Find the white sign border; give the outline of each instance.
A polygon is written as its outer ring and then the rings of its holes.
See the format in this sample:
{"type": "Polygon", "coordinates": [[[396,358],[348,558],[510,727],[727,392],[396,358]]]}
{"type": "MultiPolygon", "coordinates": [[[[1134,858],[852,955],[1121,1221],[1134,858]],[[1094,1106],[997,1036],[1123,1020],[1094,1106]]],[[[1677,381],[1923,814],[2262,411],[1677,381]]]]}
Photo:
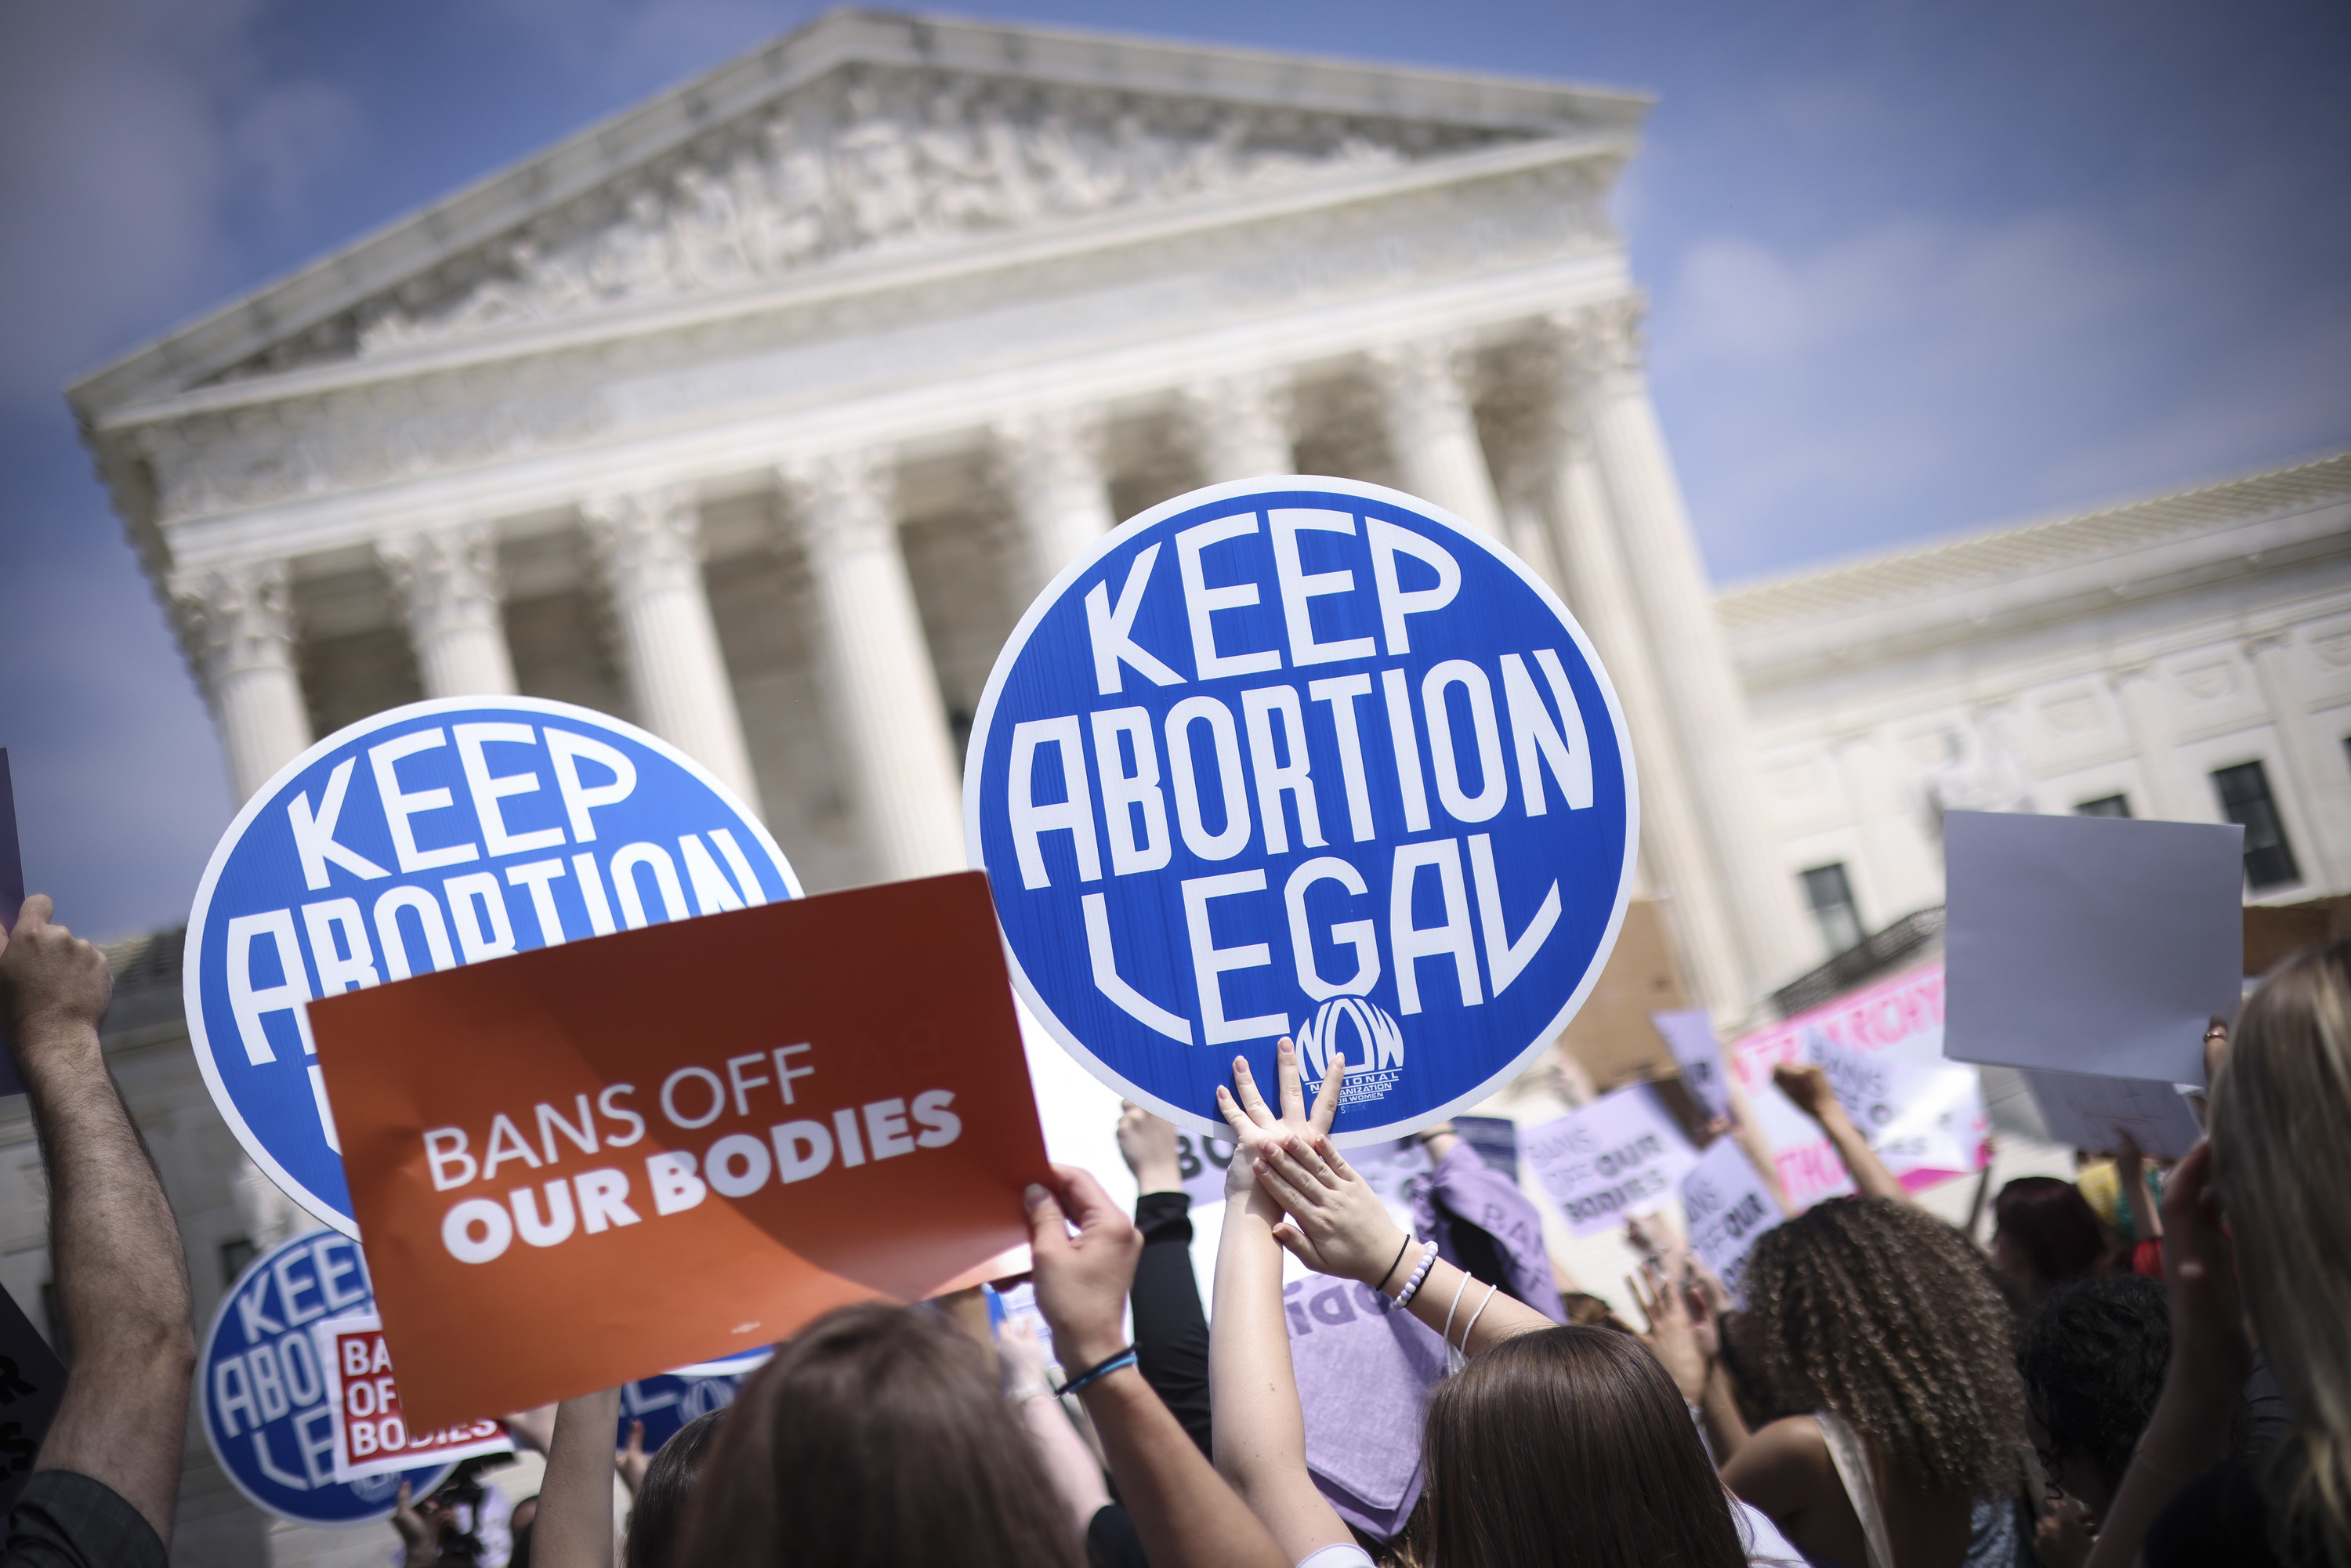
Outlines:
{"type": "MultiPolygon", "coordinates": [[[[265,1514],[302,1527],[325,1530],[353,1529],[378,1524],[390,1518],[397,1507],[396,1490],[387,1496],[381,1513],[335,1522],[289,1514],[255,1493],[221,1452],[213,1432],[211,1411],[210,1351],[238,1295],[257,1273],[274,1263],[280,1253],[295,1242],[340,1232],[329,1227],[323,1230],[302,1231],[256,1254],[221,1298],[200,1348],[196,1394],[197,1416],[215,1466],[246,1500],[265,1514]]],[[[437,1470],[427,1484],[413,1489],[413,1495],[420,1500],[439,1487],[459,1461],[450,1460],[437,1470]]],[[[370,1306],[333,1315],[338,1318],[372,1310],[373,1297],[371,1288],[370,1306]]]]}
{"type": "MultiPolygon", "coordinates": [[[[967,864],[985,873],[980,799],[988,737],[1001,690],[1039,623],[1072,581],[1128,540],[1169,517],[1224,499],[1274,489],[1320,489],[1397,507],[1445,527],[1516,574],[1552,612],[1582,653],[1606,706],[1622,764],[1625,789],[1625,845],[1610,917],[1583,979],[1559,1012],[1508,1065],[1452,1101],[1411,1118],[1333,1134],[1333,1144],[1345,1148],[1391,1141],[1483,1103],[1502,1083],[1524,1071],[1575,1016],[1596,984],[1618,939],[1629,901],[1639,846],[1638,781],[1634,748],[1614,685],[1587,634],[1557,594],[1516,556],[1446,508],[1394,488],[1332,476],[1286,474],[1225,482],[1186,492],[1151,507],[1119,526],[1063,568],[1032,601],[998,654],[977,709],[967,748],[963,797],[967,864]]],[[[1003,946],[1014,988],[1052,1037],[1099,1081],[1177,1125],[1205,1135],[1227,1136],[1230,1127],[1163,1100],[1123,1078],[1088,1049],[1047,1004],[1007,936],[1003,946]]]]}
{"type": "Polygon", "coordinates": [[[214,888],[226,862],[256,819],[283,786],[321,755],[363,735],[413,717],[503,707],[591,724],[618,733],[665,757],[712,789],[752,831],[795,900],[805,895],[796,873],[761,819],[707,768],[670,743],[616,716],[566,702],[519,695],[476,695],[429,699],[371,714],[311,744],[249,797],[217,842],[191,907],[183,965],[183,1001],[191,1044],[209,1095],[244,1150],[279,1189],[323,1224],[356,1240],[360,1239],[355,1218],[340,1213],[287,1172],[246,1123],[220,1076],[206,1030],[202,997],[203,940],[214,888]]]}

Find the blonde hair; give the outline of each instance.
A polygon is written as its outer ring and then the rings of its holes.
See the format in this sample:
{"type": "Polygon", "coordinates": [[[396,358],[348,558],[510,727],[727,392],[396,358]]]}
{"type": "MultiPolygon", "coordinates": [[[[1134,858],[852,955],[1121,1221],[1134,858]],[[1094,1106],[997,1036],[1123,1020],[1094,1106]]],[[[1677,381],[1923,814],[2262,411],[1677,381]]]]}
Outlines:
{"type": "Polygon", "coordinates": [[[2248,999],[2211,1096],[2213,1158],[2236,1247],[2237,1271],[2267,1357],[2296,1416],[2297,1470],[2284,1504],[2299,1535],[2312,1529],[2339,1543],[2351,1539],[2351,1334],[2345,1332],[2346,1303],[2351,1303],[2351,1198],[2342,1185],[2351,1167],[2351,943],[2302,951],[2273,970],[2248,999]]]}

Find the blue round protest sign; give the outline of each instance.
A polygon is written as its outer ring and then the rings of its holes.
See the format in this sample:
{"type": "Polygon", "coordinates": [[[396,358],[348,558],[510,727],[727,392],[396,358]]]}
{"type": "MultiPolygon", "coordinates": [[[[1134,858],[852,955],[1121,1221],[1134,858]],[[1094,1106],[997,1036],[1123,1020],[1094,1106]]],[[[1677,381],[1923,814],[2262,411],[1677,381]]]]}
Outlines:
{"type": "Polygon", "coordinates": [[[377,714],[316,744],[248,800],[214,853],[193,906],[183,963],[184,1006],[197,1061],[216,1104],[249,1155],[277,1185],[319,1218],[349,1235],[358,1234],[305,1007],[312,998],[613,931],[799,896],[799,885],[784,855],[754,816],[703,767],[655,737],[592,710],[525,696],[432,700],[377,714]]]}
{"type": "Polygon", "coordinates": [[[1213,1096],[1239,1053],[1269,1082],[1277,1039],[1294,1034],[1311,1082],[1343,1054],[1349,1065],[1336,1133],[1351,1146],[1392,1137],[1480,1101],[1558,1033],[1594,984],[1620,927],[1638,843],[1634,760],[1614,693],[1585,635],[1556,596],[1524,564],[1446,512],[1393,490],[1341,479],[1292,476],[1224,484],[1177,497],[1128,521],[1061,573],[1029,609],[997,661],[976,718],[964,776],[967,847],[990,881],[1020,995],[1059,1040],[1106,1083],[1196,1133],[1224,1132],[1213,1096]]]}
{"type": "Polygon", "coordinates": [[[218,1466],[251,1502],[274,1515],[300,1523],[328,1526],[358,1525],[389,1517],[403,1479],[422,1497],[455,1467],[444,1463],[340,1484],[334,1480],[330,1393],[318,1359],[312,1332],[314,1323],[373,1310],[373,1298],[360,1247],[348,1236],[321,1230],[286,1241],[249,1264],[223,1300],[205,1339],[199,1364],[199,1396],[204,1428],[218,1466]]]}

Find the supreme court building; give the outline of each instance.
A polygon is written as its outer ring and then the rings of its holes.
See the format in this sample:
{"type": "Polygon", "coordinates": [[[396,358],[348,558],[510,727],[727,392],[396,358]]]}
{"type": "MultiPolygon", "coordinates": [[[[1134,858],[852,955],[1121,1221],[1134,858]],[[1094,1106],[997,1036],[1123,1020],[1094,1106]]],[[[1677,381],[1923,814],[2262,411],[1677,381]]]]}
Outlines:
{"type": "MultiPolygon", "coordinates": [[[[2090,810],[2247,823],[2249,897],[2351,892],[2351,456],[1719,594],[1707,580],[1642,371],[1640,298],[1606,208],[1649,104],[1625,92],[850,10],[837,13],[447,199],[100,370],[69,391],[82,430],[206,695],[240,800],[315,739],[375,710],[422,697],[523,692],[614,712],[693,754],[759,811],[812,891],[961,867],[961,743],[998,649],[1040,586],[1114,522],[1197,484],[1288,471],[1376,481],[1430,498],[1509,545],[1558,588],[1597,646],[1623,702],[1641,774],[1641,892],[1659,900],[1688,988],[1728,1026],[1859,936],[1940,901],[1939,815],[1949,809],[2090,810]]],[[[220,1292],[204,1249],[265,1236],[271,1194],[230,1187],[233,1149],[205,1142],[201,1086],[158,1054],[152,1074],[186,1120],[199,1308],[220,1292]]],[[[233,1496],[196,1511],[175,1561],[255,1561],[233,1496]]],[[[278,1563],[382,1559],[281,1530],[267,1549],[278,1563]]],[[[2,1236],[0,1270],[23,1300],[46,1263],[2,1236]]]]}

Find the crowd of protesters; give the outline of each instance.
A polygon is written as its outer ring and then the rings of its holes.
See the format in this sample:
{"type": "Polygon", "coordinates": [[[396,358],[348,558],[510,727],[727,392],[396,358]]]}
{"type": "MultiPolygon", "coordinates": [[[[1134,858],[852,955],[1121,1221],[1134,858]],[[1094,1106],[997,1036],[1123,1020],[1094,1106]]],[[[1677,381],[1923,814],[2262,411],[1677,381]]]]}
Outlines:
{"type": "MultiPolygon", "coordinates": [[[[1780,1084],[1828,1134],[1858,1192],[1792,1216],[1755,1244],[1737,1306],[1682,1247],[1665,1244],[1628,1289],[1639,1332],[1527,1247],[1525,1197],[1442,1127],[1424,1135],[1434,1166],[1393,1210],[1330,1140],[1341,1071],[1306,1104],[1296,1051],[1284,1040],[1271,1086],[1238,1061],[1218,1102],[1237,1147],[1206,1311],[1171,1127],[1130,1107],[1117,1132],[1141,1194],[1131,1218],[1088,1172],[1065,1166],[1027,1193],[1035,1297],[1051,1347],[1015,1321],[995,1333],[971,1297],[833,1311],[781,1344],[730,1406],[687,1424],[648,1457],[635,1440],[615,1458],[618,1394],[593,1394],[513,1420],[517,1439],[546,1454],[538,1494],[512,1515],[512,1562],[536,1568],[1148,1564],[1150,1568],[1517,1568],[1528,1564],[1813,1563],[1855,1568],[2272,1563],[2351,1567],[2351,943],[2292,957],[2208,1037],[2209,1137],[2160,1178],[2132,1147],[2067,1181],[2026,1177],[1999,1192],[1988,1249],[1908,1199],[1813,1070],[1782,1069],[1780,1084]],[[1294,1364],[1284,1260],[1356,1289],[1427,1368],[1408,1407],[1343,1410],[1340,1420],[1416,1427],[1416,1495],[1388,1519],[1316,1470],[1307,1433],[1336,1394],[1294,1364]],[[616,1528],[615,1462],[631,1504],[616,1528]]],[[[2,1564],[159,1565],[168,1560],[194,1350],[187,1274],[172,1213],[99,1047],[108,967],[34,896],[0,947],[0,1013],[27,1090],[47,1176],[59,1310],[76,1352],[65,1398],[10,1520],[2,1564]]],[[[413,1568],[446,1561],[465,1521],[403,1490],[394,1521],[413,1568]]]]}

